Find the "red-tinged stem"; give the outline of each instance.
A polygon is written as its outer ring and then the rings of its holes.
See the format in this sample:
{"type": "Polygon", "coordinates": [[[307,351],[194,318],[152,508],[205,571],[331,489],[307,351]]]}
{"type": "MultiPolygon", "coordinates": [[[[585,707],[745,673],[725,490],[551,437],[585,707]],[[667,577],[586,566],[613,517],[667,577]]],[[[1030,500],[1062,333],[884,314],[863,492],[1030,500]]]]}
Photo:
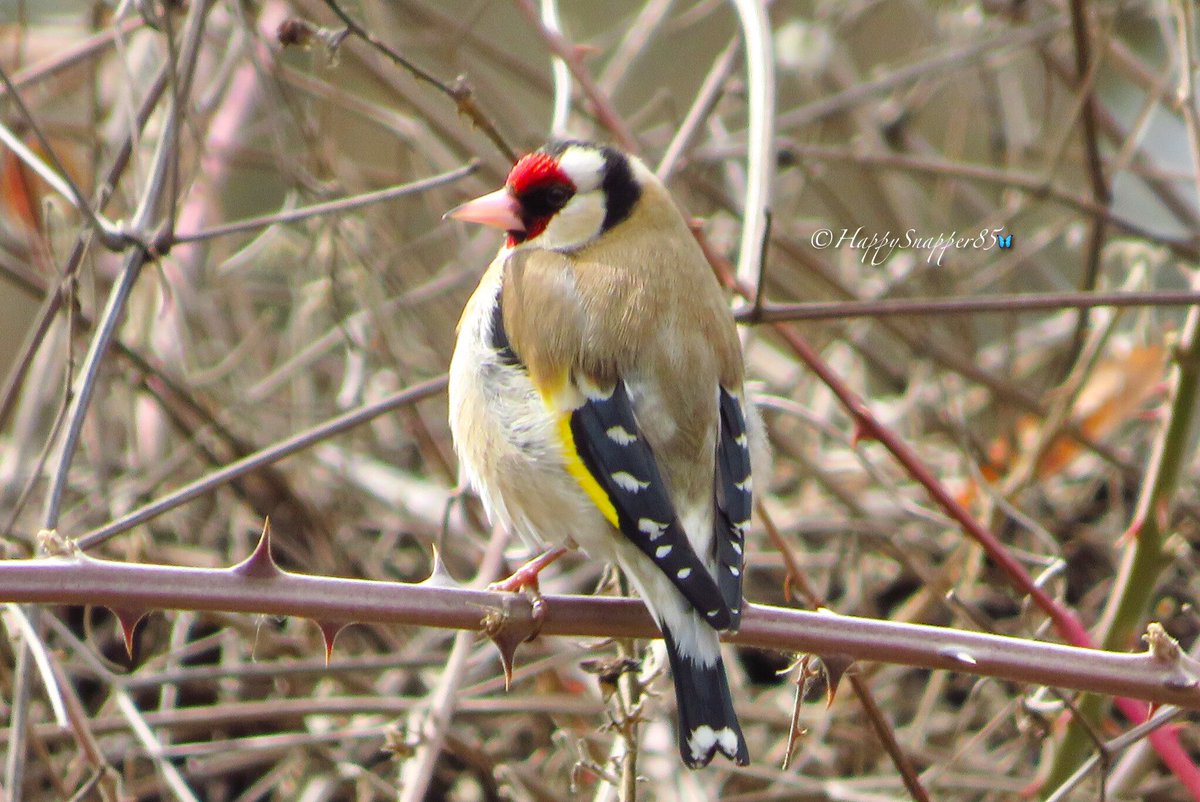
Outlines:
{"type": "Polygon", "coordinates": [[[1020,591],[1029,595],[1037,606],[1050,616],[1061,636],[1074,645],[1091,648],[1095,643],[1077,617],[1059,604],[1036,583],[1025,569],[993,534],[967,511],[934,475],[910,446],[878,420],[863,401],[854,393],[804,339],[785,324],[772,324],[775,331],[825,384],[834,392],[853,419],[860,439],[874,439],[884,445],[916,481],[920,483],[943,511],[957,522],[968,535],[980,544],[989,558],[999,566],[1020,591]]]}
{"type": "MultiPolygon", "coordinates": [[[[1036,584],[1025,569],[993,534],[967,511],[932,473],[912,448],[897,435],[881,423],[857,394],[853,392],[811,346],[786,323],[771,323],[772,328],[838,398],[853,419],[855,426],[855,439],[874,439],[884,445],[913,478],[921,484],[945,513],[958,522],[966,534],[979,543],[989,558],[999,565],[1016,588],[1030,597],[1050,617],[1061,636],[1068,642],[1081,647],[1094,647],[1094,641],[1077,617],[1059,604],[1036,584]]],[[[734,278],[732,267],[725,258],[710,247],[698,228],[694,228],[698,241],[718,276],[745,298],[749,299],[753,296],[748,288],[734,278]]]]}
{"type": "MultiPolygon", "coordinates": [[[[1007,549],[953,497],[925,465],[913,449],[875,418],[869,408],[841,379],[810,345],[787,324],[777,321],[770,326],[835,394],[854,420],[856,439],[871,438],[883,444],[946,513],[956,521],[984,550],[988,557],[1003,569],[1013,585],[1028,595],[1050,617],[1061,636],[1075,646],[1095,649],[1095,642],[1074,614],[1060,605],[1035,583],[1021,564],[1015,560],[1007,549]]],[[[1189,788],[1200,788],[1200,771],[1180,743],[1177,730],[1161,728],[1150,735],[1149,740],[1166,765],[1189,788]]],[[[698,229],[694,229],[700,244],[719,277],[747,299],[751,298],[747,288],[738,283],[727,260],[710,248],[698,229]]],[[[1147,721],[1148,709],[1133,699],[1128,691],[1116,691],[1125,695],[1114,702],[1135,725],[1147,721]]]]}
{"type": "MultiPolygon", "coordinates": [[[[893,432],[879,422],[860,398],[850,390],[805,340],[784,324],[772,324],[774,329],[838,397],[853,418],[860,437],[877,439],[890,451],[916,481],[922,484],[938,505],[963,528],[966,533],[978,542],[990,559],[1000,566],[1015,586],[1029,595],[1040,608],[1050,616],[1056,628],[1065,640],[1080,647],[1094,648],[1094,641],[1075,615],[1061,606],[1038,586],[1004,546],[956,500],[934,476],[911,448],[893,432]]],[[[1180,743],[1177,730],[1159,729],[1150,734],[1149,740],[1162,760],[1187,788],[1200,789],[1200,771],[1180,743]]],[[[1149,712],[1144,704],[1129,698],[1118,697],[1114,702],[1135,725],[1146,721],[1149,712]]]]}
{"type": "Polygon", "coordinates": [[[638,154],[640,150],[637,140],[621,116],[614,110],[610,101],[597,85],[587,68],[579,50],[561,34],[543,24],[539,10],[532,0],[516,0],[515,5],[528,19],[553,53],[564,61],[590,103],[597,118],[609,131],[618,144],[628,153],[638,154]]]}

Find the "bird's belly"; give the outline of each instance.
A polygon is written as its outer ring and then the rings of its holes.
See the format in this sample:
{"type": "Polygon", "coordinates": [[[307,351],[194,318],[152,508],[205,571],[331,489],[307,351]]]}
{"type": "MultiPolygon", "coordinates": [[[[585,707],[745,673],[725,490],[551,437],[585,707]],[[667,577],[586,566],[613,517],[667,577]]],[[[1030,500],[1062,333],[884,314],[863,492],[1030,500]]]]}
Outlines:
{"type": "Polygon", "coordinates": [[[548,410],[522,367],[502,363],[490,349],[457,349],[451,365],[450,381],[451,427],[464,476],[478,492],[490,518],[519,535],[531,550],[574,542],[594,558],[614,560],[611,527],[567,470],[558,433],[558,423],[548,410]]]}

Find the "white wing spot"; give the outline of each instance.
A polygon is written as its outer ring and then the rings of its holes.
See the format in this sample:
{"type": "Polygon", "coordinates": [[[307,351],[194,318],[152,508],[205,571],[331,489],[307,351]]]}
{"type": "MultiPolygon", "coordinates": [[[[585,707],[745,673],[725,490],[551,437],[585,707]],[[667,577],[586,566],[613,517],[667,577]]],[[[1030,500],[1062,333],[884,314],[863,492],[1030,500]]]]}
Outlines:
{"type": "Polygon", "coordinates": [[[666,557],[672,550],[673,546],[668,544],[668,545],[661,546],[656,549],[655,554],[656,559],[662,559],[666,557]]]}
{"type": "Polygon", "coordinates": [[[747,434],[743,432],[734,438],[734,442],[743,449],[748,449],[749,446],[747,434]]]}
{"type": "Polygon", "coordinates": [[[719,615],[721,611],[719,610],[713,610],[706,613],[707,617],[713,618],[719,615]]]}
{"type": "Polygon", "coordinates": [[[678,579],[685,579],[689,577],[692,572],[692,568],[688,567],[679,570],[676,575],[678,579]]]}
{"type": "Polygon", "coordinates": [[[748,477],[742,482],[735,483],[735,487],[739,490],[745,493],[751,493],[753,488],[752,477],[748,477]]]}
{"type": "Polygon", "coordinates": [[[740,576],[740,569],[732,565],[728,565],[728,569],[734,577],[740,576]]]}
{"type": "Polygon", "coordinates": [[[637,435],[630,432],[620,425],[614,425],[605,431],[610,440],[620,445],[625,446],[629,445],[637,441],[637,435]]]}
{"type": "Polygon", "coordinates": [[[650,541],[654,541],[664,533],[669,524],[658,522],[648,518],[640,518],[638,521],[638,527],[639,531],[647,535],[650,541]]]}
{"type": "Polygon", "coordinates": [[[619,471],[611,474],[611,478],[615,484],[627,492],[632,493],[637,493],[649,487],[649,482],[640,480],[629,472],[623,471],[619,471]]]}
{"type": "Polygon", "coordinates": [[[743,552],[743,548],[742,544],[736,541],[731,541],[730,544],[732,548],[737,554],[741,555],[743,552]]]}
{"type": "Polygon", "coordinates": [[[746,520],[739,522],[734,523],[733,526],[737,529],[743,532],[750,527],[750,520],[746,518],[746,520]]]}

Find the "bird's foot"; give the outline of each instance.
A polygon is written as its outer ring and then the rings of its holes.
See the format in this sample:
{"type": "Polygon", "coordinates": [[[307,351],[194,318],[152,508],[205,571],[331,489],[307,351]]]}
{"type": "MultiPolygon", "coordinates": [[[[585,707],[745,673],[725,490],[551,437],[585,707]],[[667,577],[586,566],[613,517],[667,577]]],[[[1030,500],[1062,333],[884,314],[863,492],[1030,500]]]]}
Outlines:
{"type": "Polygon", "coordinates": [[[530,590],[534,593],[540,595],[539,582],[539,573],[568,551],[565,547],[557,547],[548,550],[525,563],[506,579],[488,585],[489,590],[504,592],[518,592],[522,590],[530,590]]]}
{"type": "Polygon", "coordinates": [[[548,550],[527,562],[506,579],[488,585],[489,590],[501,592],[524,592],[530,597],[533,631],[526,640],[533,640],[540,631],[545,612],[545,606],[539,587],[539,573],[568,551],[565,547],[557,547],[548,550]]]}

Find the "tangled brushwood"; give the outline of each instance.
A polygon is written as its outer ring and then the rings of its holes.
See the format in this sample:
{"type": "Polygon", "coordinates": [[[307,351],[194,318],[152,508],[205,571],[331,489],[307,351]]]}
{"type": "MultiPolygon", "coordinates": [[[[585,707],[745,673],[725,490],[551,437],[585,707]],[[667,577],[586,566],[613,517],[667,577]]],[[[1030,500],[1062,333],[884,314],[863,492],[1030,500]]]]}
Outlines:
{"type": "Polygon", "coordinates": [[[1009,2],[903,3],[449,0],[42,4],[17,1],[0,10],[0,585],[6,637],[0,647],[0,787],[6,800],[486,800],[1091,799],[1200,800],[1199,708],[1196,413],[1200,363],[1200,125],[1196,97],[1198,16],[1186,0],[1126,4],[1009,2]],[[496,590],[541,545],[580,545],[545,557],[496,590]]]}

